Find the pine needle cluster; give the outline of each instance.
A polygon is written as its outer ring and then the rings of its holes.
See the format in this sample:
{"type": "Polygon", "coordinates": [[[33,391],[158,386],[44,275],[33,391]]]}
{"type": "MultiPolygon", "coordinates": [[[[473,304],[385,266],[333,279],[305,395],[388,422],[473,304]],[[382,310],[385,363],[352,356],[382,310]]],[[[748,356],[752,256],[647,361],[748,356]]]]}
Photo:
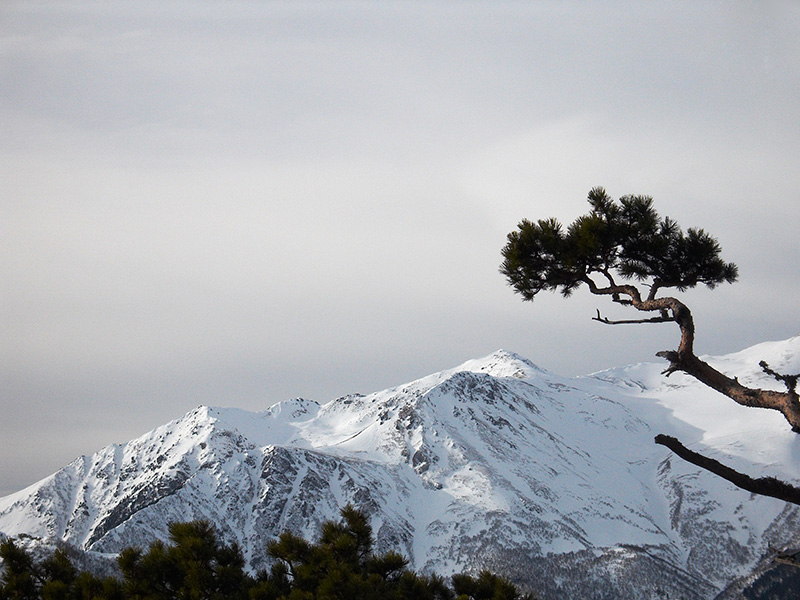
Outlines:
{"type": "Polygon", "coordinates": [[[595,187],[588,195],[591,212],[579,217],[565,229],[554,217],[537,221],[521,220],[517,229],[508,234],[500,270],[517,293],[521,294],[524,300],[531,301],[541,290],[558,291],[567,297],[583,283],[589,283],[590,276],[597,275],[614,286],[616,278],[646,282],[653,288],[675,288],[681,291],[703,284],[712,288],[724,282],[733,283],[738,277],[737,265],[721,260],[718,241],[702,229],[690,228],[685,232],[669,217],[661,218],[655,209],[652,197],[637,195],[624,196],[615,202],[602,187],[595,187]]]}

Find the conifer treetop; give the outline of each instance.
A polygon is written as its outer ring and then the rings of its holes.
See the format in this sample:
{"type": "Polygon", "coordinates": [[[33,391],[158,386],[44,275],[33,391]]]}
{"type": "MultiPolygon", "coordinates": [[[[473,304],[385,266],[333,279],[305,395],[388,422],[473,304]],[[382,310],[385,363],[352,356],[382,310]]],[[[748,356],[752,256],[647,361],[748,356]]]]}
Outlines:
{"type": "Polygon", "coordinates": [[[590,212],[579,217],[565,229],[555,218],[532,221],[525,219],[520,222],[517,229],[508,234],[507,243],[502,252],[504,259],[500,269],[516,292],[529,302],[541,291],[558,291],[567,297],[584,283],[595,293],[605,289],[617,299],[620,293],[630,297],[655,299],[661,289],[672,288],[683,291],[701,284],[713,288],[722,283],[732,283],[737,280],[738,270],[735,264],[726,262],[720,257],[721,249],[716,239],[702,229],[690,228],[685,232],[669,217],[661,218],[655,209],[652,197],[639,195],[624,196],[615,202],[602,187],[594,187],[589,194],[590,212]],[[628,282],[633,281],[648,285],[649,293],[645,296],[628,282]]]}

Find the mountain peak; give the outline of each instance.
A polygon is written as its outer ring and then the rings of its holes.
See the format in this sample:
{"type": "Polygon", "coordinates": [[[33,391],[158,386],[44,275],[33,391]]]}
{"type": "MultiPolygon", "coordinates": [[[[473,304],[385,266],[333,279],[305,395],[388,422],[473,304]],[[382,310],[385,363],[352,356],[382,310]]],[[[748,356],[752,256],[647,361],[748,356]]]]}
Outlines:
{"type": "MultiPolygon", "coordinates": [[[[266,568],[262,544],[286,530],[310,538],[348,502],[370,514],[379,550],[399,549],[416,569],[445,574],[491,567],[528,585],[543,598],[600,598],[585,593],[605,581],[621,600],[653,600],[662,593],[694,600],[709,598],[767,558],[769,545],[796,546],[799,512],[771,499],[754,497],[671,457],[652,442],[655,431],[677,436],[728,461],[733,455],[751,475],[774,474],[790,480],[798,471],[794,434],[770,422],[770,413],[740,407],[703,386],[672,380],[665,386],[660,364],[643,364],[591,377],[566,379],[547,372],[520,355],[503,349],[409,383],[366,395],[350,395],[322,404],[296,397],[256,413],[236,408],[203,406],[124,445],[111,446],[75,462],[31,488],[0,500],[0,534],[59,540],[88,551],[112,553],[131,545],[143,547],[154,539],[166,539],[170,521],[208,518],[226,541],[240,544],[251,568],[266,568]]],[[[763,358],[778,370],[800,371],[800,339],[794,338],[711,359],[732,376],[744,377],[763,358]]]]}
{"type": "Polygon", "coordinates": [[[507,377],[522,378],[533,377],[545,371],[526,358],[516,353],[500,349],[480,359],[469,360],[449,371],[453,372],[468,371],[487,374],[499,378],[507,377]]]}

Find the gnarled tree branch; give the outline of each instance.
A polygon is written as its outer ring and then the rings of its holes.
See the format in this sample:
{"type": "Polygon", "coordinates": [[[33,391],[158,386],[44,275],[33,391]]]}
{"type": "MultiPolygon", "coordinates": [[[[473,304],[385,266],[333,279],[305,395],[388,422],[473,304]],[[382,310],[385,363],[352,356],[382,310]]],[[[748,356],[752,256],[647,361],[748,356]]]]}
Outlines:
{"type": "Polygon", "coordinates": [[[655,437],[655,442],[666,447],[683,459],[727,480],[742,489],[755,494],[776,498],[793,504],[800,505],[800,489],[772,477],[753,478],[724,465],[718,461],[690,450],[674,437],[660,434],[655,437]]]}
{"type": "Polygon", "coordinates": [[[664,358],[670,363],[663,374],[669,375],[677,371],[684,372],[743,406],[772,409],[782,413],[795,432],[800,433],[800,401],[796,392],[790,388],[794,376],[783,376],[770,371],[766,371],[787,384],[789,391],[785,392],[750,388],[741,384],[737,379],[728,377],[697,357],[693,349],[695,330],[692,314],[688,307],[674,297],[649,298],[643,301],[639,291],[634,285],[620,285],[601,289],[588,276],[584,281],[594,295],[625,295],[630,298],[630,304],[638,310],[646,312],[659,311],[662,316],[644,320],[612,321],[602,318],[599,313],[592,319],[608,324],[627,323],[676,322],[680,329],[681,337],[678,349],[659,352],[657,356],[664,358]],[[672,315],[664,320],[664,314],[672,315]]]}

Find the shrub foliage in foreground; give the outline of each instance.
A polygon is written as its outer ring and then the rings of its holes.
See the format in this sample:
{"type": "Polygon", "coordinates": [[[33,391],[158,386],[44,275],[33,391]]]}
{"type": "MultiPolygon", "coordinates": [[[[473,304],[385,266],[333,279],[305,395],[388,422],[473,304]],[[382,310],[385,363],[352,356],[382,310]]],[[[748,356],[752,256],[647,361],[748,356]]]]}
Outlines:
{"type": "Polygon", "coordinates": [[[442,576],[417,574],[407,568],[407,559],[395,552],[373,554],[372,529],[365,514],[348,505],[341,512],[341,520],[325,522],[316,544],[287,532],[267,545],[267,553],[274,561],[272,568],[252,576],[246,572],[243,556],[237,545],[221,545],[208,521],[196,521],[170,524],[170,545],[156,540],[146,551],[129,547],[120,553],[118,560],[121,577],[99,578],[88,572],[78,572],[62,549],[38,563],[10,538],[0,544],[0,554],[3,564],[0,580],[0,600],[287,600],[533,600],[532,596],[524,596],[507,580],[484,570],[476,578],[465,574],[453,576],[451,586],[442,576]]]}

